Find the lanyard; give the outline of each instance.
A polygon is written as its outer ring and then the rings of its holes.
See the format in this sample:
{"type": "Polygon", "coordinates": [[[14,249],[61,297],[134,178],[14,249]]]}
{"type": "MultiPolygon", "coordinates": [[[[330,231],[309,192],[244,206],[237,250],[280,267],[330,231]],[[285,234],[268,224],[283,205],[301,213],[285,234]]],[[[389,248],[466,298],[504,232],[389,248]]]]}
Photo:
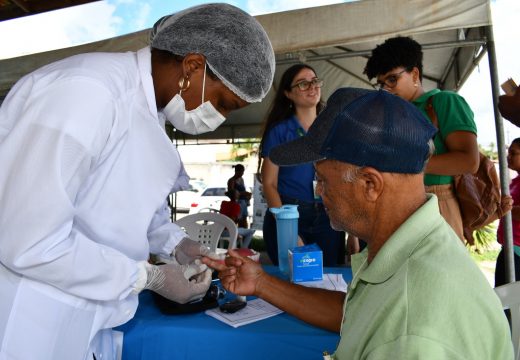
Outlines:
{"type": "MultiPolygon", "coordinates": [[[[316,189],[317,183],[316,176],[313,181],[313,192],[314,200],[320,200],[320,196],[316,193],[316,189]]],[[[300,137],[302,137],[306,135],[304,131],[301,127],[298,127],[296,130],[297,135],[300,137]]]]}

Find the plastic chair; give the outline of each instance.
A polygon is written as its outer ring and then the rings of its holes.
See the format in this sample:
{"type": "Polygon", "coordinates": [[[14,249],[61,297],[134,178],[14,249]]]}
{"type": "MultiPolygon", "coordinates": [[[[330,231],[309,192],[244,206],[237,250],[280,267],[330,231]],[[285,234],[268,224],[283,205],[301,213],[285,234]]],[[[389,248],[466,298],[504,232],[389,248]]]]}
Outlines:
{"type": "Polygon", "coordinates": [[[511,283],[496,287],[495,291],[502,303],[504,309],[509,309],[511,318],[510,320],[512,339],[514,350],[514,360],[520,360],[520,351],[519,347],[520,341],[520,281],[511,283]]]}
{"type": "Polygon", "coordinates": [[[197,212],[200,213],[219,213],[220,215],[220,210],[214,208],[208,207],[204,207],[206,208],[202,208],[197,212]]]}
{"type": "Polygon", "coordinates": [[[203,244],[208,246],[211,251],[215,252],[219,244],[223,232],[226,228],[229,232],[228,243],[228,248],[235,248],[237,239],[238,231],[236,226],[232,220],[226,216],[218,213],[210,212],[204,212],[200,213],[188,215],[176,221],[175,223],[184,229],[190,238],[203,244]]]}
{"type": "MultiPolygon", "coordinates": [[[[245,238],[245,234],[241,233],[241,231],[245,232],[248,231],[252,231],[252,233],[251,238],[255,231],[251,229],[244,229],[237,226],[237,235],[236,246],[240,246],[240,248],[244,247],[243,244],[245,238]]],[[[213,208],[207,207],[199,210],[199,213],[204,212],[216,213],[221,214],[220,210],[213,208]]],[[[220,241],[226,241],[230,242],[230,236],[228,231],[226,230],[225,229],[221,236],[220,241]]]]}

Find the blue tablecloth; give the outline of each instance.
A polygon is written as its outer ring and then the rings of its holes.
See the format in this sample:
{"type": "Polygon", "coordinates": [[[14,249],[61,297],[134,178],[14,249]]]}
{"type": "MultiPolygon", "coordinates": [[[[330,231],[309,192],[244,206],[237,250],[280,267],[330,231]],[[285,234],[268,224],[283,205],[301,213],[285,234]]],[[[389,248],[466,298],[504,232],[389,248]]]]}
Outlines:
{"type": "MultiPolygon", "coordinates": [[[[140,294],[140,303],[134,318],[124,325],[115,330],[124,331],[123,350],[123,360],[218,359],[256,359],[260,360],[271,359],[320,359],[324,350],[331,352],[335,350],[339,338],[339,334],[320,329],[297,319],[285,313],[254,323],[235,328],[225,324],[201,312],[196,314],[184,315],[163,315],[155,305],[151,293],[146,290],[140,294]]],[[[324,273],[341,273],[347,283],[352,279],[351,268],[325,268],[324,273]]],[[[279,275],[277,268],[267,266],[265,270],[275,275],[279,275]]]]}

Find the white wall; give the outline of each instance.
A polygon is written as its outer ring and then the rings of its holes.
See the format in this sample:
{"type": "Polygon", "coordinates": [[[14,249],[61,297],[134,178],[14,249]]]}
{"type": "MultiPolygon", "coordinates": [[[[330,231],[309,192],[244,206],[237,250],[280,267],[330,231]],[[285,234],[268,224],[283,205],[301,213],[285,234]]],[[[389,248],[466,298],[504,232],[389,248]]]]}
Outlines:
{"type": "Polygon", "coordinates": [[[234,175],[234,170],[231,166],[241,163],[246,168],[243,176],[246,188],[252,188],[254,184],[254,175],[257,169],[257,157],[255,156],[249,158],[242,162],[225,162],[217,161],[217,153],[222,153],[231,151],[232,145],[222,144],[224,145],[193,145],[179,146],[178,149],[187,172],[191,178],[203,180],[208,185],[218,185],[227,186],[228,179],[234,175]]]}

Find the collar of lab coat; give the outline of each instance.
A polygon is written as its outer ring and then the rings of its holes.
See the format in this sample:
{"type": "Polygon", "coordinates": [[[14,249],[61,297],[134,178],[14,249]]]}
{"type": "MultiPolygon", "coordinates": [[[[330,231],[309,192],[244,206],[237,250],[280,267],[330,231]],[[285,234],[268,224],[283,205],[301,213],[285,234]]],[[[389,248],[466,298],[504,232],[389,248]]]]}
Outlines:
{"type": "Polygon", "coordinates": [[[152,68],[151,63],[151,52],[149,47],[145,47],[137,51],[137,58],[140,75],[147,102],[150,112],[153,116],[160,124],[164,129],[165,123],[165,119],[158,116],[158,112],[155,99],[155,91],[153,85],[153,81],[151,73],[152,68]]]}

